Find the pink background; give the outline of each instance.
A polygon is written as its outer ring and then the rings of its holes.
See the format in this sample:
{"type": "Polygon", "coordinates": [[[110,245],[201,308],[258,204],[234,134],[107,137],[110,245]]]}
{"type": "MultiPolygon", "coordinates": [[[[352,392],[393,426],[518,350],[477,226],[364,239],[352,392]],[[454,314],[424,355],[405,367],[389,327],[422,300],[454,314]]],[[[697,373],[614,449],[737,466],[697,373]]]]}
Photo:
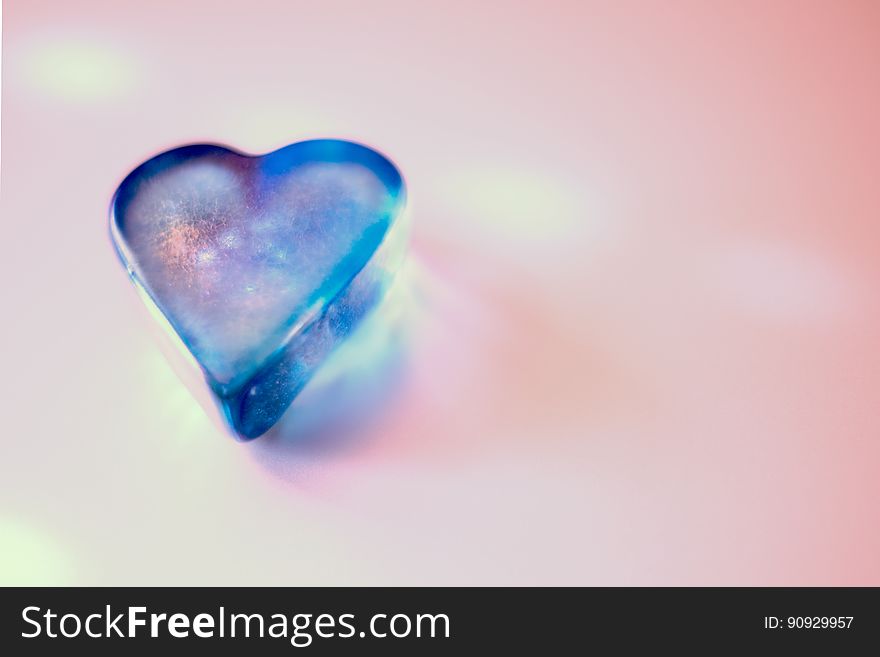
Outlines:
{"type": "Polygon", "coordinates": [[[2,457],[0,461],[0,582],[59,584],[867,584],[880,585],[880,183],[880,4],[869,2],[266,2],[128,2],[7,0],[3,6],[2,281],[2,457]],[[107,205],[117,183],[138,162],[172,145],[208,139],[257,153],[314,136],[348,137],[376,146],[398,162],[411,188],[413,228],[407,351],[375,409],[343,433],[305,444],[234,443],[213,425],[165,361],[107,237],[107,205]]]}

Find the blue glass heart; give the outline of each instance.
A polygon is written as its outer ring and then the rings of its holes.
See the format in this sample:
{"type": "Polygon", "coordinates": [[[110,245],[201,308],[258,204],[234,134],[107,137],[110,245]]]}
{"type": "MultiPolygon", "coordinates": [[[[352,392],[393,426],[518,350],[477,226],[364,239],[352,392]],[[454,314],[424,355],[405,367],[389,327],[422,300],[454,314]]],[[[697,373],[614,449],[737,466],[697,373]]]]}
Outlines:
{"type": "Polygon", "coordinates": [[[159,154],[136,168],[120,183],[111,206],[111,231],[116,249],[133,280],[164,316],[199,365],[225,417],[238,437],[251,440],[265,432],[276,422],[327,356],[383,298],[402,254],[399,216],[405,204],[405,189],[400,173],[389,160],[370,148],[336,139],[300,142],[261,156],[251,156],[217,145],[190,145],[159,154]]]}

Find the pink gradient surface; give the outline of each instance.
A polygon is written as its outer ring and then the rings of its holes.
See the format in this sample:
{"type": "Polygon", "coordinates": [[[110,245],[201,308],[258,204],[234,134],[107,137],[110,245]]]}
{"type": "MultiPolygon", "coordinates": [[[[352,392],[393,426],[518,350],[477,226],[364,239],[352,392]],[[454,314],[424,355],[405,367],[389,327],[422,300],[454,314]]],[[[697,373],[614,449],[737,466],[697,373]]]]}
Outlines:
{"type": "Polygon", "coordinates": [[[880,184],[880,5],[869,2],[595,2],[467,3],[127,2],[4,1],[2,219],[4,228],[2,356],[3,456],[0,460],[0,582],[63,584],[469,584],[880,585],[880,184]],[[368,383],[372,409],[355,423],[296,443],[270,440],[238,445],[216,429],[166,362],[107,238],[107,206],[118,181],[144,158],[176,144],[212,140],[256,153],[316,136],[351,138],[380,148],[399,164],[411,188],[413,225],[405,352],[382,380],[368,383]]]}

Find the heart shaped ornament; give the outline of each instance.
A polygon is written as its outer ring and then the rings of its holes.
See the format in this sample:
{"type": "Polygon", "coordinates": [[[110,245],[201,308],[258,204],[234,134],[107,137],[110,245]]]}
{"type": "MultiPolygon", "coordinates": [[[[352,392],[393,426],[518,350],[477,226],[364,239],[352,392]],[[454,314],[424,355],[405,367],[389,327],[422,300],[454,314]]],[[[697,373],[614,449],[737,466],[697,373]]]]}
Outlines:
{"type": "Polygon", "coordinates": [[[294,144],[262,156],[247,155],[218,145],[190,145],[164,152],[138,166],[120,183],[111,205],[111,234],[119,256],[146,301],[167,321],[200,369],[226,421],[238,438],[246,440],[260,436],[275,424],[322,363],[383,300],[403,256],[405,187],[398,169],[378,151],[348,141],[315,140],[294,144]]]}

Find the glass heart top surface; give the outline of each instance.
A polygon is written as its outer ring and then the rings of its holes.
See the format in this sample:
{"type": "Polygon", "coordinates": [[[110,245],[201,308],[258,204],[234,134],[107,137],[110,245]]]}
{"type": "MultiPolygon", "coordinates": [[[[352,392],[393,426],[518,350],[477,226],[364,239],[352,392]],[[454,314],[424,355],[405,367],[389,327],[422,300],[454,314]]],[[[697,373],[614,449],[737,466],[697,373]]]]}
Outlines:
{"type": "Polygon", "coordinates": [[[129,272],[165,316],[206,373],[214,389],[229,390],[241,385],[279,348],[323,309],[369,261],[404,205],[404,186],[399,172],[384,156],[369,148],[346,141],[318,140],[298,143],[261,156],[251,156],[217,145],[190,145],[162,153],[136,168],[119,186],[111,207],[113,240],[129,272]]]}

